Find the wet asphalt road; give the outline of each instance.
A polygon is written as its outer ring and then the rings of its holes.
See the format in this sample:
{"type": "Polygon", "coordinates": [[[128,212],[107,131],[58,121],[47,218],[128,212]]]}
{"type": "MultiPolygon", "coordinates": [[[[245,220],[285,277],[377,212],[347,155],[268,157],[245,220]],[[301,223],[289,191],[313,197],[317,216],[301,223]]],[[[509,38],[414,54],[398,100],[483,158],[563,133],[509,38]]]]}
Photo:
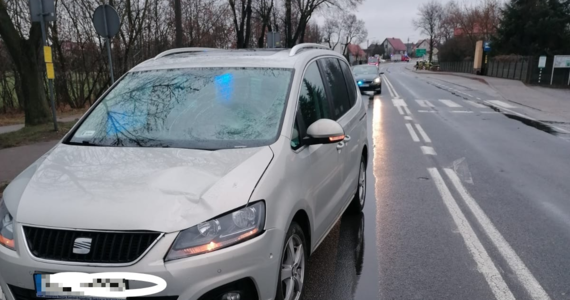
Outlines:
{"type": "Polygon", "coordinates": [[[469,96],[459,95],[438,87],[439,83],[406,69],[406,63],[384,64],[383,94],[369,101],[368,117],[370,140],[373,151],[368,167],[366,210],[359,216],[345,215],[309,260],[304,299],[570,299],[570,143],[561,137],[550,134],[496,112],[483,104],[482,100],[493,100],[483,91],[468,91],[469,96]]]}

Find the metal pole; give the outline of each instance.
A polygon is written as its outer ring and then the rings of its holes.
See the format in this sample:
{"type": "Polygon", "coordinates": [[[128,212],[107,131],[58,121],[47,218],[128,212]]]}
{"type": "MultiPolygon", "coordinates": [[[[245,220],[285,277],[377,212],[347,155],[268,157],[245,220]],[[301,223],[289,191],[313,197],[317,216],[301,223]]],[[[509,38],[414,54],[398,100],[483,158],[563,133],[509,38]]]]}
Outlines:
{"type": "Polygon", "coordinates": [[[104,17],[105,30],[106,36],[105,36],[107,47],[108,57],[109,63],[111,82],[111,84],[115,84],[114,83],[113,66],[112,61],[110,44],[110,40],[107,23],[106,8],[105,6],[103,7],[104,17]]]}
{"type": "MultiPolygon", "coordinates": [[[[54,97],[53,88],[53,80],[49,79],[48,80],[48,84],[49,94],[51,106],[52,116],[54,127],[54,131],[58,131],[57,117],[56,113],[54,97]]],[[[46,31],[45,26],[44,19],[43,0],[38,0],[40,4],[41,15],[41,19],[40,24],[41,22],[42,40],[42,44],[47,47],[46,31]]],[[[46,70],[46,78],[47,76],[47,68],[46,70]]]]}
{"type": "Polygon", "coordinates": [[[552,85],[553,81],[553,77],[555,66],[553,61],[552,71],[551,76],[550,85],[552,85]]]}

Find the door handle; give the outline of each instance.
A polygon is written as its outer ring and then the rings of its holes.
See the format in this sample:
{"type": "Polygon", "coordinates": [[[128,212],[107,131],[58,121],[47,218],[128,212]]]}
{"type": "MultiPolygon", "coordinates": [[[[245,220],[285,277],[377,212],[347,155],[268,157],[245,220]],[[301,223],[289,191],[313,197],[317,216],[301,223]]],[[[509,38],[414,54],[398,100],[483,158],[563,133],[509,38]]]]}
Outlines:
{"type": "Polygon", "coordinates": [[[352,138],[348,135],[345,135],[344,141],[347,142],[349,142],[351,139],[352,138]]]}
{"type": "Polygon", "coordinates": [[[337,144],[336,148],[340,150],[341,149],[345,147],[345,143],[346,142],[342,141],[338,143],[337,144]]]}

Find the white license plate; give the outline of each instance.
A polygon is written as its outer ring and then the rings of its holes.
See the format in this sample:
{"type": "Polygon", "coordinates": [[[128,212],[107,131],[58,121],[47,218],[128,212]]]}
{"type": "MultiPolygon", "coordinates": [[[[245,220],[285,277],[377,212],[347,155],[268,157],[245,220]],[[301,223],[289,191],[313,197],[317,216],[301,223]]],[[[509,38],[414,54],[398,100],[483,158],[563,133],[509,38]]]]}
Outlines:
{"type": "Polygon", "coordinates": [[[369,84],[361,84],[360,87],[369,87],[369,84]]]}
{"type": "MultiPolygon", "coordinates": [[[[52,299],[95,300],[99,299],[104,300],[122,300],[126,298],[114,298],[86,296],[79,292],[73,291],[71,287],[65,287],[66,283],[56,282],[50,282],[49,274],[42,274],[36,273],[34,275],[34,279],[36,294],[38,298],[52,299]]],[[[105,287],[112,288],[116,290],[123,290],[128,289],[126,280],[122,279],[108,279],[101,282],[87,282],[83,283],[93,288],[100,287],[98,288],[105,287]]]]}

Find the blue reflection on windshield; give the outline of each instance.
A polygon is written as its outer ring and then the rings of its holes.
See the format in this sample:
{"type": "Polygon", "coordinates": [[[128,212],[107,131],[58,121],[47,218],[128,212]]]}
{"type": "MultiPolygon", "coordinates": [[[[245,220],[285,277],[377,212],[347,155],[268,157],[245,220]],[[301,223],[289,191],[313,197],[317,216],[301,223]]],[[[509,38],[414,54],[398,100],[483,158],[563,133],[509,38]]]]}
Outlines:
{"type": "Polygon", "coordinates": [[[216,76],[214,79],[216,85],[216,89],[217,101],[226,103],[230,102],[233,95],[234,88],[233,83],[234,85],[234,78],[232,74],[228,73],[222,75],[216,76]]]}

